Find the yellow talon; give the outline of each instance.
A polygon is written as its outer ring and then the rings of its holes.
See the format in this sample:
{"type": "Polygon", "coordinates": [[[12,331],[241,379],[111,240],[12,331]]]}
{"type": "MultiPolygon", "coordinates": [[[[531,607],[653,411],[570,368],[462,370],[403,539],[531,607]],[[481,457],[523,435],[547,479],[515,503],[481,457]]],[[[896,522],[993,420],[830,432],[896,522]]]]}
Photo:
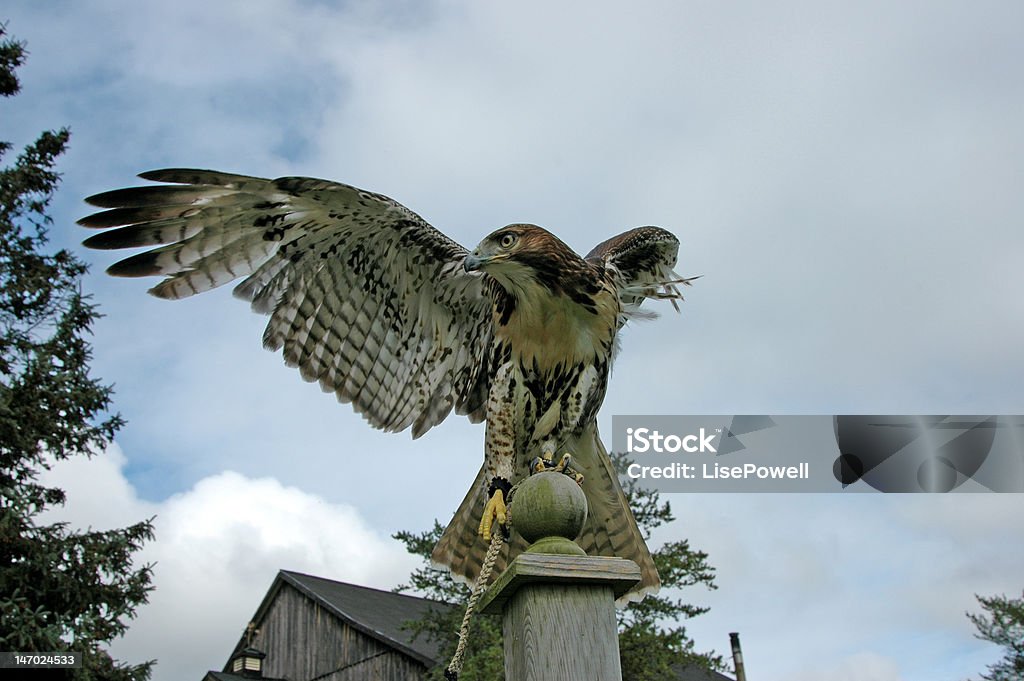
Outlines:
{"type": "Polygon", "coordinates": [[[504,494],[501,489],[497,489],[487,503],[477,532],[482,536],[485,541],[490,541],[491,537],[491,530],[494,520],[497,520],[498,525],[504,525],[507,519],[506,506],[504,499],[504,494]]]}

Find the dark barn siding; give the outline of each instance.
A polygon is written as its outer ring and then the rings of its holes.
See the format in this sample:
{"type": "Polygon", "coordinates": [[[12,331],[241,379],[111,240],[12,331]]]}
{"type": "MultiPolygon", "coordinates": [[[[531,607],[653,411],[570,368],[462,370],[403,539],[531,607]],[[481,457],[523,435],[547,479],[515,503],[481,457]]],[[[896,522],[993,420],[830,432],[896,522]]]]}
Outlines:
{"type": "Polygon", "coordinates": [[[260,632],[253,640],[254,646],[266,653],[264,676],[282,678],[292,681],[367,681],[371,679],[383,681],[422,681],[427,670],[423,665],[359,631],[338,618],[289,584],[284,583],[260,624],[260,632]]]}

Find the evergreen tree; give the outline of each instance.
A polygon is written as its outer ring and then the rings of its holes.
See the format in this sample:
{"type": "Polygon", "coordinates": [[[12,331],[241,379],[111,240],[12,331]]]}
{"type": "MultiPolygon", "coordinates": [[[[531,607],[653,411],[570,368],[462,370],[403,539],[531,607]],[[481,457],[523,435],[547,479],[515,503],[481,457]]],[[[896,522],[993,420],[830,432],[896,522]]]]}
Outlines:
{"type": "MultiPolygon", "coordinates": [[[[432,567],[429,558],[434,546],[443,534],[444,528],[436,519],[432,528],[420,533],[401,531],[392,536],[404,543],[409,552],[424,559],[424,566],[414,570],[407,585],[398,586],[397,591],[413,591],[425,597],[439,602],[439,607],[433,609],[421,620],[407,623],[414,634],[439,643],[441,652],[441,664],[428,672],[428,680],[444,681],[444,671],[455,652],[465,607],[471,592],[469,587],[454,580],[449,571],[432,567]]],[[[499,617],[476,612],[471,622],[462,671],[459,676],[459,681],[501,681],[504,677],[504,661],[501,634],[501,622],[499,617]]]]}
{"type": "MultiPolygon", "coordinates": [[[[718,670],[725,668],[722,658],[713,652],[699,654],[681,621],[706,613],[708,608],[695,606],[671,595],[670,591],[699,585],[715,590],[713,567],[708,564],[706,553],[692,549],[687,540],[665,543],[652,553],[662,580],[661,592],[618,611],[620,659],[623,679],[627,681],[669,680],[675,676],[674,669],[693,665],[718,670]]],[[[433,528],[422,533],[400,532],[393,536],[404,543],[408,551],[425,559],[426,564],[412,573],[409,583],[398,587],[398,591],[414,591],[443,604],[422,620],[409,623],[415,633],[441,643],[443,663],[431,671],[429,678],[440,681],[457,643],[457,634],[471,589],[456,582],[447,571],[430,568],[429,557],[444,528],[435,520],[433,528]]],[[[460,681],[500,680],[504,678],[500,617],[476,613],[473,619],[460,681]]],[[[624,481],[624,491],[645,539],[657,527],[674,520],[669,503],[661,501],[658,493],[640,486],[632,479],[624,481]]],[[[621,467],[624,458],[613,453],[613,461],[621,467]]]]}
{"type": "Polygon", "coordinates": [[[1024,681],[1024,593],[1021,598],[1011,599],[1004,596],[983,597],[975,596],[988,616],[968,613],[968,617],[978,630],[977,637],[1003,647],[1005,651],[1004,658],[988,668],[989,673],[980,677],[987,681],[1024,681]]]}
{"type": "MultiPolygon", "coordinates": [[[[688,539],[666,543],[652,553],[663,586],[657,595],[649,595],[643,600],[618,611],[620,656],[623,679],[629,681],[651,681],[674,678],[673,669],[682,666],[697,666],[720,671],[725,667],[722,657],[712,652],[698,653],[682,622],[708,612],[709,608],[691,605],[680,597],[673,597],[672,591],[701,585],[710,590],[718,589],[714,582],[715,570],[707,561],[708,555],[689,546],[688,539]]],[[[649,540],[654,529],[675,520],[669,501],[662,502],[657,492],[643,487],[634,479],[620,476],[627,499],[645,539],[649,540]]],[[[613,461],[622,471],[629,462],[620,454],[612,454],[613,461]]]]}
{"type": "MultiPolygon", "coordinates": [[[[39,521],[40,512],[65,502],[65,492],[39,483],[39,472],[56,462],[77,455],[89,456],[105,448],[123,420],[109,411],[112,390],[89,375],[90,347],[85,338],[98,314],[78,286],[87,267],[66,249],[47,253],[48,206],[60,179],[54,165],[68,144],[69,130],[45,131],[17,157],[12,165],[0,168],[0,650],[29,652],[74,651],[83,653],[83,668],[66,671],[65,677],[83,681],[96,679],[133,680],[148,678],[152,662],[131,666],[115,662],[103,647],[124,631],[137,606],[146,602],[151,580],[151,566],[132,567],[132,554],[154,535],[150,520],[112,531],[73,531],[66,523],[46,524],[39,521]]],[[[25,60],[25,45],[7,37],[6,25],[0,25],[0,95],[11,97],[20,91],[16,70],[25,60]]],[[[14,145],[0,141],[0,161],[14,145]]]]}

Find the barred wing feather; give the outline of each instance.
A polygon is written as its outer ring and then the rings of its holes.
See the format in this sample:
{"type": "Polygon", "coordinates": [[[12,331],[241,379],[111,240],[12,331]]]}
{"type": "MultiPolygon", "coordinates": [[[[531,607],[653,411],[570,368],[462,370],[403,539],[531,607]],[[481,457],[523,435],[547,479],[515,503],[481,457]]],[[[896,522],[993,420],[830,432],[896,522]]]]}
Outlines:
{"type": "Polygon", "coordinates": [[[398,432],[411,426],[415,438],[444,419],[453,410],[481,421],[489,382],[486,358],[491,346],[490,303],[480,275],[462,270],[467,251],[396,201],[348,185],[310,178],[289,177],[272,180],[203,170],[170,169],[144,173],[140,177],[165,184],[116,190],[92,196],[86,201],[105,210],[78,221],[86,228],[111,228],[84,241],[88,247],[104,249],[157,246],[112,265],[108,271],[115,276],[165,276],[150,292],[161,298],[180,299],[241,279],[233,294],[250,302],[254,310],[271,316],[262,339],[268,350],[282,350],[286,364],[297,367],[305,381],[317,381],[325,392],[333,392],[378,428],[398,432]]]}

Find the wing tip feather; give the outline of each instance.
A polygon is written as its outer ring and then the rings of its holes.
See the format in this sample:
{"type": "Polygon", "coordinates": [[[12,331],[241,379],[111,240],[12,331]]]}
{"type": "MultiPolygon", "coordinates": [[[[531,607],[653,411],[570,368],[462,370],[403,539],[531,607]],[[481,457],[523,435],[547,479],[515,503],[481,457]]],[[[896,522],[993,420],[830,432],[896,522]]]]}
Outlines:
{"type": "Polygon", "coordinates": [[[109,275],[117,277],[135,278],[149,276],[155,276],[163,274],[160,267],[156,264],[157,254],[153,251],[141,253],[117,262],[108,267],[106,271],[109,275]]]}

